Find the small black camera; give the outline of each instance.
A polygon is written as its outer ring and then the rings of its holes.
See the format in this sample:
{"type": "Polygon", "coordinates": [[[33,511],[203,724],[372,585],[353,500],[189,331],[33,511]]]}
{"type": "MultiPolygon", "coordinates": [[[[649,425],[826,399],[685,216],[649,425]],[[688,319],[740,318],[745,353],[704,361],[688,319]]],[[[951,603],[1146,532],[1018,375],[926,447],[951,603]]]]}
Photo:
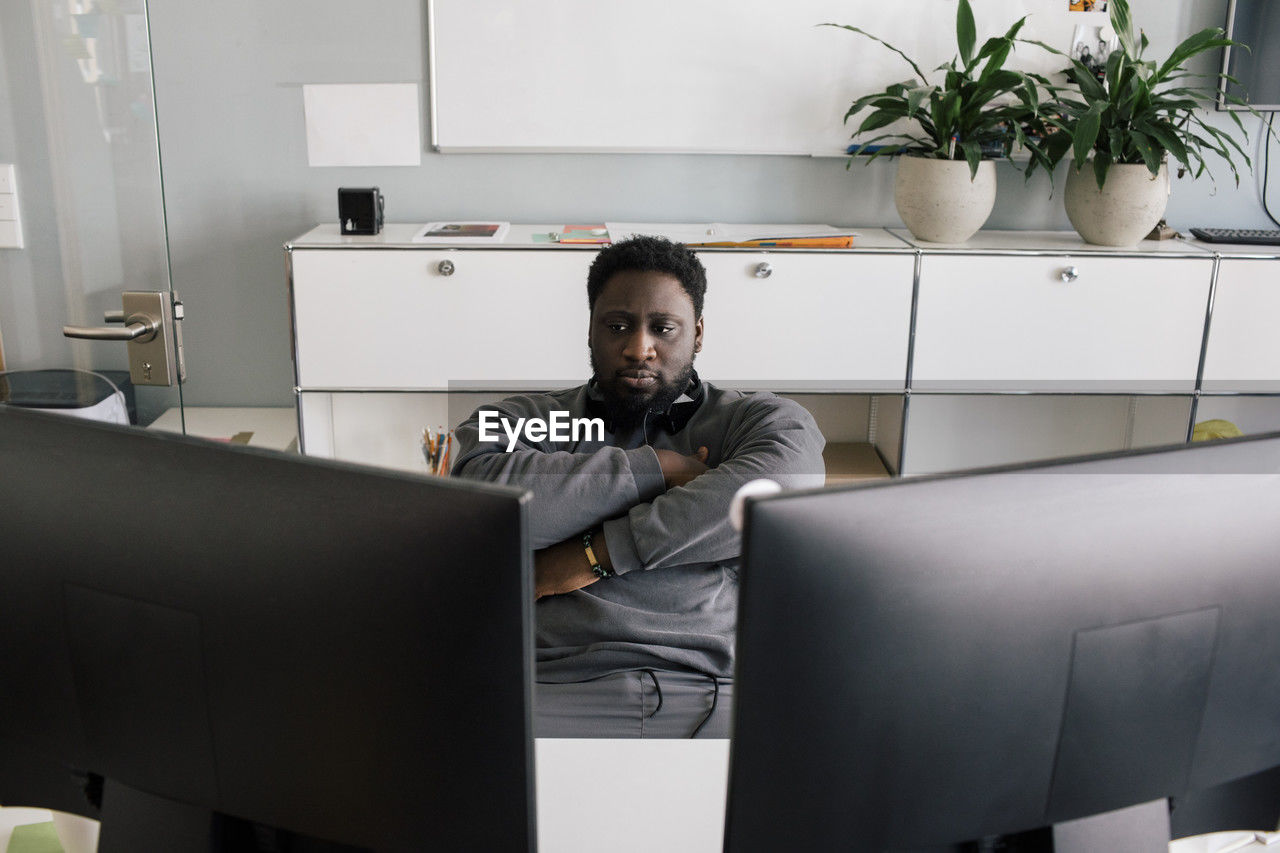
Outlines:
{"type": "Polygon", "coordinates": [[[383,225],[384,199],[378,187],[364,188],[350,188],[344,187],[338,189],[338,205],[340,228],[340,233],[344,235],[374,235],[380,232],[383,225]]]}

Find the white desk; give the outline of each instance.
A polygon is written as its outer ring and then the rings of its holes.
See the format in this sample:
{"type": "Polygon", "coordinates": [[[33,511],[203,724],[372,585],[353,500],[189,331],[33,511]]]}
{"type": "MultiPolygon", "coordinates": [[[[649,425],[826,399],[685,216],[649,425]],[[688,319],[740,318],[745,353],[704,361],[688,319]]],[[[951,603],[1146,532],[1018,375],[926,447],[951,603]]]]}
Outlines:
{"type": "MultiPolygon", "coordinates": [[[[729,740],[538,739],[535,744],[538,846],[548,853],[584,853],[608,850],[612,853],[719,853],[722,849],[729,757],[729,740]]],[[[1233,853],[1238,850],[1280,850],[1280,833],[1272,845],[1251,839],[1252,832],[1215,833],[1170,843],[1170,853],[1233,853]]],[[[0,853],[5,852],[13,827],[50,820],[50,813],[40,809],[0,808],[0,853]]],[[[94,847],[68,848],[66,853],[91,853],[94,847]]]]}
{"type": "Polygon", "coordinates": [[[721,850],[728,779],[729,740],[538,739],[535,744],[538,849],[555,853],[594,853],[603,849],[616,853],[716,853],[721,850]]]}
{"type": "MultiPolygon", "coordinates": [[[[729,752],[729,740],[686,740],[538,739],[535,743],[538,842],[540,850],[555,853],[594,853],[605,849],[617,853],[718,853],[722,846],[729,752]]],[[[14,826],[50,821],[50,812],[41,809],[0,808],[0,853],[5,853],[14,826]]],[[[97,845],[91,847],[67,849],[67,853],[91,853],[97,845]]]]}

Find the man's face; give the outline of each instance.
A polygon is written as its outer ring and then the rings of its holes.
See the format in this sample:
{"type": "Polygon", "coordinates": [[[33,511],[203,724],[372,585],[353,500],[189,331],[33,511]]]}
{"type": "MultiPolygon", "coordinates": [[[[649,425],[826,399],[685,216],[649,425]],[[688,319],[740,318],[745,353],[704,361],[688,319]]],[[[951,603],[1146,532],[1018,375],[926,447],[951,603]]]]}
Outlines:
{"type": "Polygon", "coordinates": [[[661,272],[627,270],[616,273],[605,283],[592,312],[588,338],[592,365],[598,385],[609,407],[624,420],[638,419],[645,411],[666,409],[684,390],[691,376],[694,355],[701,347],[703,324],[701,318],[695,318],[692,300],[675,277],[661,272]]]}

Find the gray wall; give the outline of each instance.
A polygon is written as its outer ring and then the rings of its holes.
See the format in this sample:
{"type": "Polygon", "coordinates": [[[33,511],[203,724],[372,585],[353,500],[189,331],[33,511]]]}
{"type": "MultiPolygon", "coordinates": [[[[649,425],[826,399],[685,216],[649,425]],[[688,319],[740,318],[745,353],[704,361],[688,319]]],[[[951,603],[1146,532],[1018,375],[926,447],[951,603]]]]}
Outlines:
{"type": "Polygon", "coordinates": [[[21,168],[18,191],[25,246],[24,250],[0,249],[0,314],[9,369],[68,365],[71,359],[70,348],[62,342],[60,335],[40,334],[40,330],[59,329],[67,320],[61,288],[55,283],[61,279],[61,262],[56,236],[56,223],[53,205],[46,201],[54,195],[49,177],[49,147],[38,88],[29,82],[35,79],[38,61],[29,4],[5,2],[0,23],[0,162],[15,163],[21,168]],[[37,271],[46,271],[51,288],[37,271]],[[20,317],[28,322],[15,322],[20,317]]]}
{"type": "MultiPolygon", "coordinates": [[[[423,0],[382,0],[374,5],[326,0],[230,0],[201,4],[178,0],[151,0],[150,7],[160,140],[175,286],[187,302],[188,405],[290,405],[293,385],[282,243],[322,221],[336,221],[336,187],[380,185],[390,221],[415,222],[444,218],[488,218],[547,223],[595,220],[785,222],[824,222],[843,225],[900,226],[892,201],[893,164],[881,162],[846,170],[845,160],[786,157],[631,155],[423,155],[422,166],[389,168],[308,168],[301,94],[302,83],[420,82],[426,84],[423,0]]],[[[1176,181],[1167,217],[1176,228],[1202,224],[1269,228],[1253,178],[1235,188],[1225,167],[1219,170],[1216,191],[1209,181],[1176,181]]],[[[1043,174],[1027,184],[1009,166],[1001,166],[998,202],[988,228],[1070,229],[1061,207],[1061,174],[1054,197],[1043,174]]],[[[1226,0],[1134,0],[1136,19],[1148,23],[1161,59],[1176,38],[1223,21],[1226,0]]]]}

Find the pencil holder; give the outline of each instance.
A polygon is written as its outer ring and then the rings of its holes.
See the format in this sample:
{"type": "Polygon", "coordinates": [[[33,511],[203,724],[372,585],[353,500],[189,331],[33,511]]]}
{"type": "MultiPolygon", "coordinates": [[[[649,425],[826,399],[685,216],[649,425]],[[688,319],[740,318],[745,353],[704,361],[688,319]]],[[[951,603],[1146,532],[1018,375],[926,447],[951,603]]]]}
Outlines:
{"type": "Polygon", "coordinates": [[[435,429],[426,426],[422,432],[421,447],[424,459],[429,473],[445,477],[449,471],[452,446],[454,439],[452,431],[445,431],[442,426],[435,429]]]}

